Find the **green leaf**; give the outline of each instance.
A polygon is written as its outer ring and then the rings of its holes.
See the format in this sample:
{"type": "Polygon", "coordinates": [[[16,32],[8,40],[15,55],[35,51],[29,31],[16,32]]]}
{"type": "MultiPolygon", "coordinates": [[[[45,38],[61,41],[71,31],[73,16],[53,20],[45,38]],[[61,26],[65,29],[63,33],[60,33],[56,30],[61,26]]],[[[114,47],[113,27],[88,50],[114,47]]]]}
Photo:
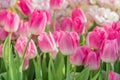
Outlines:
{"type": "Polygon", "coordinates": [[[7,79],[5,80],[18,80],[18,78],[16,66],[14,60],[12,49],[11,42],[11,34],[9,34],[9,35],[5,41],[4,43],[3,50],[3,58],[7,72],[7,79]]]}
{"type": "Polygon", "coordinates": [[[76,79],[77,80],[88,80],[90,71],[89,66],[85,68],[79,75],[76,79]]]}
{"type": "Polygon", "coordinates": [[[55,77],[55,70],[53,62],[51,58],[50,59],[48,67],[48,80],[56,80],[55,77]]]}
{"type": "Polygon", "coordinates": [[[54,61],[55,69],[55,74],[56,72],[55,76],[55,80],[62,80],[63,78],[63,69],[65,65],[64,64],[64,56],[60,53],[58,53],[54,61]]]}
{"type": "Polygon", "coordinates": [[[97,80],[98,76],[99,78],[100,71],[100,69],[97,74],[91,79],[93,80],[97,80]]]}
{"type": "Polygon", "coordinates": [[[81,46],[84,45],[86,40],[85,41],[85,37],[86,36],[82,35],[80,37],[80,44],[81,46]]]}

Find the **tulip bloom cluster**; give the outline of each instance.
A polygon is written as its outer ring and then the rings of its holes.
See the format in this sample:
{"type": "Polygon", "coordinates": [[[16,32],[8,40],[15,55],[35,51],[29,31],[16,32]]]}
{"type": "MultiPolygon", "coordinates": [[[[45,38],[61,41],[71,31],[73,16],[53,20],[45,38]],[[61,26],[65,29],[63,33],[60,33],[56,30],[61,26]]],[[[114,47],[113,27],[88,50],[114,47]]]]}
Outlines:
{"type": "Polygon", "coordinates": [[[120,51],[120,24],[119,17],[120,17],[119,13],[120,7],[119,5],[120,1],[118,0],[60,0],[4,0],[0,0],[0,66],[0,80],[120,80],[120,72],[119,68],[120,64],[120,55],[119,57],[120,51]]]}

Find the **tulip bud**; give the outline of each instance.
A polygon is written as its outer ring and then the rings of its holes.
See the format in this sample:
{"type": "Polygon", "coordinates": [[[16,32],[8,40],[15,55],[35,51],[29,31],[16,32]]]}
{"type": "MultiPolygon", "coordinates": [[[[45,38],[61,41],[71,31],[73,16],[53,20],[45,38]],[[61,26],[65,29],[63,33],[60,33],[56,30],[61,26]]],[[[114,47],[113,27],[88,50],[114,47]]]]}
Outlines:
{"type": "Polygon", "coordinates": [[[2,57],[3,53],[2,54],[3,44],[0,44],[0,57],[2,57]]]}
{"type": "Polygon", "coordinates": [[[23,13],[28,16],[29,15],[31,15],[34,10],[34,8],[32,4],[32,0],[20,0],[18,4],[18,5],[23,13]]]}
{"type": "Polygon", "coordinates": [[[63,19],[62,22],[62,30],[65,31],[70,31],[68,32],[73,31],[73,23],[71,18],[69,17],[67,17],[63,19]]]}
{"type": "MultiPolygon", "coordinates": [[[[15,48],[17,51],[19,56],[22,57],[24,52],[24,50],[26,46],[28,40],[27,37],[20,36],[17,40],[16,45],[15,43],[15,48]]],[[[35,57],[36,57],[37,53],[37,50],[33,40],[32,39],[29,43],[29,44],[26,51],[25,56],[26,58],[31,59],[35,57]]]]}
{"type": "Polygon", "coordinates": [[[78,66],[83,64],[83,63],[85,56],[85,55],[82,50],[81,47],[78,47],[75,53],[70,56],[70,63],[78,66]]]}
{"type": "Polygon", "coordinates": [[[72,33],[65,32],[67,33],[64,33],[61,37],[59,44],[60,50],[64,55],[70,55],[76,52],[77,47],[79,43],[79,38],[77,33],[75,32],[70,32],[72,33]]]}
{"type": "Polygon", "coordinates": [[[20,20],[19,16],[15,13],[13,12],[9,12],[9,10],[6,14],[4,19],[3,22],[4,27],[5,31],[10,32],[16,32],[18,29],[19,24],[20,20]]]}
{"type": "Polygon", "coordinates": [[[90,51],[86,57],[85,58],[84,65],[87,66],[89,65],[90,66],[90,70],[97,70],[100,66],[100,57],[99,52],[96,52],[90,51]]]}
{"type": "Polygon", "coordinates": [[[17,31],[18,34],[22,36],[26,36],[26,37],[30,36],[30,32],[28,30],[28,22],[25,22],[21,21],[19,25],[19,27],[17,31]]]}
{"type": "Polygon", "coordinates": [[[116,73],[112,71],[110,71],[108,76],[108,80],[120,80],[119,74],[116,73]]]}
{"type": "Polygon", "coordinates": [[[85,24],[87,21],[84,13],[83,13],[82,9],[78,8],[72,11],[72,17],[73,21],[74,31],[78,32],[79,34],[83,33],[85,28],[85,24]]]}
{"type": "Polygon", "coordinates": [[[42,52],[46,53],[49,52],[53,52],[58,51],[57,48],[55,41],[51,33],[49,34],[45,33],[41,33],[38,38],[38,44],[39,48],[43,51],[42,52]]]}
{"type": "Polygon", "coordinates": [[[32,14],[29,21],[28,26],[29,31],[33,34],[37,35],[43,32],[45,29],[46,24],[47,20],[45,12],[44,12],[40,10],[35,10],[32,14]]]}
{"type": "Polygon", "coordinates": [[[53,9],[57,10],[61,8],[63,3],[63,0],[50,0],[50,7],[53,9]]]}
{"type": "Polygon", "coordinates": [[[118,57],[118,44],[116,39],[112,40],[104,40],[103,44],[101,46],[101,59],[105,62],[111,63],[116,61],[118,57]]]}
{"type": "Polygon", "coordinates": [[[105,35],[105,31],[102,30],[103,28],[96,27],[93,31],[89,32],[87,36],[87,43],[90,48],[99,49],[102,43],[106,36],[105,35]]]}

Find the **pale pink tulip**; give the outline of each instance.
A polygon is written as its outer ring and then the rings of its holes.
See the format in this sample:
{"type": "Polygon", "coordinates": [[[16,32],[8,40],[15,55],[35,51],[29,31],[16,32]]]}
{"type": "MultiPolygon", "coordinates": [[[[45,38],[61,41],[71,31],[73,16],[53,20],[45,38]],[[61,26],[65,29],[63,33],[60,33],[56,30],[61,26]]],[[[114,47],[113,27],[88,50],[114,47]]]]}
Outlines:
{"type": "Polygon", "coordinates": [[[76,9],[72,11],[72,15],[73,23],[74,31],[78,32],[80,34],[84,32],[86,22],[87,22],[85,15],[82,10],[83,9],[77,8],[76,9]]]}
{"type": "Polygon", "coordinates": [[[42,52],[46,53],[49,52],[53,52],[57,51],[57,47],[53,36],[51,33],[47,34],[48,33],[41,33],[38,38],[38,44],[39,48],[43,51],[42,52]]]}
{"type": "Polygon", "coordinates": [[[21,21],[19,25],[19,27],[17,31],[17,32],[19,35],[28,37],[30,34],[30,32],[28,30],[28,22],[25,22],[21,21]]]}
{"type": "Polygon", "coordinates": [[[5,40],[8,35],[8,32],[5,31],[3,27],[2,29],[0,26],[0,40],[5,40]]]}
{"type": "MultiPolygon", "coordinates": [[[[23,55],[24,50],[26,46],[28,40],[27,37],[20,36],[17,40],[16,45],[15,43],[15,48],[17,51],[20,57],[24,56],[23,55]]],[[[25,55],[25,57],[31,59],[35,57],[36,57],[37,53],[37,50],[33,40],[31,38],[31,40],[27,48],[25,55]]]]}
{"type": "Polygon", "coordinates": [[[71,18],[69,17],[65,17],[62,21],[62,30],[65,31],[70,31],[68,32],[73,31],[73,22],[71,18]]]}
{"type": "Polygon", "coordinates": [[[61,8],[64,0],[50,0],[50,7],[53,9],[57,10],[61,8]]]}
{"type": "Polygon", "coordinates": [[[104,40],[104,41],[101,46],[101,57],[102,61],[106,62],[111,63],[116,61],[118,57],[118,44],[116,39],[112,40],[106,40],[108,39],[104,40]]]}
{"type": "Polygon", "coordinates": [[[85,56],[85,55],[82,50],[81,47],[78,47],[75,53],[70,56],[70,63],[78,66],[83,64],[83,63],[85,56]]]}
{"type": "Polygon", "coordinates": [[[0,57],[2,57],[3,53],[2,52],[3,48],[3,44],[0,44],[0,57]]]}
{"type": "Polygon", "coordinates": [[[18,4],[18,5],[20,9],[23,13],[24,14],[28,16],[31,15],[34,10],[33,3],[32,5],[32,0],[20,0],[18,4]]]}
{"type": "Polygon", "coordinates": [[[89,65],[90,66],[90,70],[95,70],[99,69],[100,65],[100,56],[99,52],[96,52],[90,51],[86,57],[85,58],[84,65],[87,66],[89,65]]]}
{"type": "Polygon", "coordinates": [[[68,32],[65,32],[61,37],[59,44],[60,50],[62,53],[62,54],[66,55],[70,55],[76,52],[77,47],[79,43],[79,38],[77,33],[75,32],[70,32],[72,33],[68,32]]]}
{"type": "Polygon", "coordinates": [[[106,37],[105,32],[106,31],[102,30],[104,28],[96,27],[93,31],[89,32],[87,36],[87,43],[90,48],[99,49],[103,41],[106,37]]]}
{"type": "Polygon", "coordinates": [[[45,29],[46,24],[47,20],[47,18],[45,12],[44,12],[41,10],[35,10],[32,14],[29,21],[28,26],[29,31],[33,34],[38,35],[38,34],[43,32],[45,29]]]}
{"type": "Polygon", "coordinates": [[[17,14],[17,13],[12,12],[8,11],[7,14],[6,14],[4,19],[3,22],[4,27],[5,31],[10,32],[16,32],[18,30],[20,19],[18,15],[17,14]]]}
{"type": "Polygon", "coordinates": [[[120,80],[119,74],[115,73],[117,72],[110,71],[108,76],[108,80],[120,80]]]}

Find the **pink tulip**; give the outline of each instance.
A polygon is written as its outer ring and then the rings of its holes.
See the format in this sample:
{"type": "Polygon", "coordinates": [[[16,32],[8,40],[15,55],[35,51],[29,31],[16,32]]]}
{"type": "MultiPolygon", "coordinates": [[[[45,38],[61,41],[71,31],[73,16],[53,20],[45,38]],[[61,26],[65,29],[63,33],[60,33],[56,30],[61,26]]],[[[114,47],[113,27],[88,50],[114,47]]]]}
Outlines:
{"type": "Polygon", "coordinates": [[[110,71],[108,76],[108,80],[120,80],[119,74],[116,73],[112,71],[110,71]]]}
{"type": "Polygon", "coordinates": [[[15,13],[13,12],[8,11],[6,14],[4,19],[3,22],[4,27],[5,31],[10,32],[15,32],[19,29],[18,28],[20,20],[19,16],[15,13]]]}
{"type": "Polygon", "coordinates": [[[72,11],[72,15],[73,23],[74,31],[78,32],[80,34],[84,32],[86,22],[87,22],[86,18],[82,10],[83,9],[78,8],[72,11]]]}
{"type": "Polygon", "coordinates": [[[106,31],[102,30],[103,28],[96,27],[93,31],[89,32],[87,36],[87,43],[90,48],[99,49],[103,41],[106,37],[105,32],[106,31]]]}
{"type": "Polygon", "coordinates": [[[30,32],[28,30],[28,22],[25,22],[21,21],[19,25],[19,27],[17,31],[17,32],[19,35],[28,37],[30,34],[30,32]]]}
{"type": "Polygon", "coordinates": [[[70,31],[68,32],[73,31],[73,22],[71,18],[69,17],[65,17],[62,21],[62,30],[65,31],[70,31]]]}
{"type": "Polygon", "coordinates": [[[3,44],[0,44],[0,57],[2,57],[2,54],[3,44]]]}
{"type": "Polygon", "coordinates": [[[23,66],[22,69],[24,70],[28,69],[29,65],[29,59],[28,58],[24,58],[23,66]]]}
{"type": "Polygon", "coordinates": [[[52,12],[49,10],[43,10],[43,12],[45,12],[47,19],[47,23],[49,23],[49,25],[52,18],[52,12]]]}
{"type": "Polygon", "coordinates": [[[86,57],[85,58],[84,65],[87,66],[89,65],[90,66],[90,70],[97,70],[100,66],[100,57],[99,52],[96,52],[90,51],[86,57]]]}
{"type": "Polygon", "coordinates": [[[0,0],[0,7],[3,8],[8,8],[15,5],[15,4],[17,0],[0,0]]]}
{"type": "Polygon", "coordinates": [[[0,25],[4,26],[4,20],[9,11],[5,9],[1,9],[3,10],[0,10],[0,25]]]}
{"type": "Polygon", "coordinates": [[[64,55],[70,55],[76,52],[77,47],[79,43],[79,38],[77,33],[75,32],[70,32],[72,33],[65,32],[61,37],[59,44],[60,50],[64,55]]]}
{"type": "Polygon", "coordinates": [[[41,33],[38,38],[38,45],[41,50],[43,50],[41,51],[45,53],[49,52],[53,52],[57,51],[57,47],[54,39],[51,33],[49,34],[45,33],[41,33]]]}
{"type": "MultiPolygon", "coordinates": [[[[20,57],[24,56],[23,55],[24,50],[28,40],[27,37],[20,36],[17,40],[16,45],[15,43],[15,48],[17,51],[20,57]]],[[[31,40],[28,47],[27,48],[25,55],[25,57],[31,59],[35,57],[36,57],[37,53],[37,50],[33,40],[31,40]]]]}
{"type": "Polygon", "coordinates": [[[20,0],[18,4],[18,5],[20,9],[24,14],[28,16],[31,15],[34,10],[34,9],[33,5],[32,0],[20,0]]]}
{"type": "Polygon", "coordinates": [[[81,47],[78,47],[75,53],[70,56],[70,63],[78,66],[83,64],[83,63],[85,56],[85,55],[82,50],[81,47]]]}
{"type": "Polygon", "coordinates": [[[101,46],[101,59],[105,62],[110,62],[108,63],[112,62],[111,63],[116,61],[118,57],[118,47],[117,40],[115,39],[113,40],[104,40],[103,44],[101,46]]]}
{"type": "Polygon", "coordinates": [[[8,32],[5,31],[3,27],[2,29],[0,26],[0,40],[5,40],[8,35],[8,32]]]}
{"type": "Polygon", "coordinates": [[[55,9],[60,9],[62,7],[63,1],[64,0],[50,0],[50,6],[51,8],[57,10],[55,9]]]}
{"type": "Polygon", "coordinates": [[[38,35],[38,34],[43,32],[45,29],[46,24],[47,20],[46,15],[42,10],[35,10],[32,14],[31,16],[28,24],[29,24],[28,27],[29,31],[33,34],[38,35]]]}

